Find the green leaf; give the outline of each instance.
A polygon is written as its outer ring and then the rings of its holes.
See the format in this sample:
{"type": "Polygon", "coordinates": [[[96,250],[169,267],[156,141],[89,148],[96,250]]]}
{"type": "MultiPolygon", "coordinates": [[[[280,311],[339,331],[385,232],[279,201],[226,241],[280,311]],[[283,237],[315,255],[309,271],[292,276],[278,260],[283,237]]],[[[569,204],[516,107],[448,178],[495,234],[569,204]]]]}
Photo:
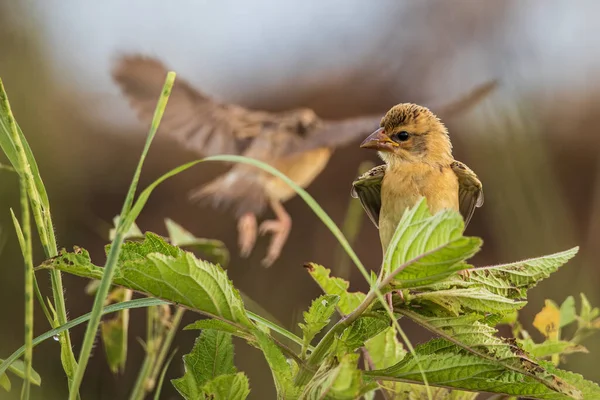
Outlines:
{"type": "Polygon", "coordinates": [[[365,342],[385,330],[390,325],[390,321],[385,314],[381,314],[379,317],[371,316],[372,315],[360,317],[342,332],[338,340],[338,354],[344,354],[353,351],[363,346],[365,342]]]}
{"type": "MultiPolygon", "coordinates": [[[[8,368],[8,370],[20,378],[25,380],[25,363],[21,360],[15,360],[8,368]]],[[[7,391],[11,391],[11,382],[8,376],[4,373],[0,373],[0,386],[7,391]]],[[[30,382],[37,386],[41,386],[41,378],[39,374],[31,368],[30,382]]],[[[4,361],[0,359],[0,362],[4,361]]]]}
{"type": "Polygon", "coordinates": [[[577,316],[575,306],[575,301],[573,296],[568,296],[565,300],[560,307],[560,326],[561,328],[575,321],[577,316]]]}
{"type": "Polygon", "coordinates": [[[222,375],[217,377],[208,382],[203,388],[206,398],[217,400],[242,400],[246,399],[250,391],[248,379],[243,372],[236,373],[238,374],[222,375]]]}
{"type": "MultiPolygon", "coordinates": [[[[506,370],[499,365],[478,357],[450,344],[446,340],[436,339],[416,348],[420,363],[426,374],[430,385],[451,387],[476,391],[481,391],[544,399],[582,398],[582,392],[573,388],[581,388],[584,393],[599,394],[597,385],[583,380],[580,376],[555,369],[546,363],[541,368],[547,369],[549,379],[553,380],[555,389],[550,388],[532,377],[506,370]]],[[[387,369],[364,372],[374,379],[392,379],[421,382],[422,377],[413,356],[409,354],[399,363],[387,369]]]]}
{"type": "Polygon", "coordinates": [[[278,399],[292,400],[298,398],[299,394],[300,388],[295,386],[293,382],[293,375],[292,366],[285,357],[279,348],[267,334],[260,330],[256,329],[253,332],[256,339],[257,346],[261,349],[266,360],[272,372],[277,392],[278,399]]]}
{"type": "Polygon", "coordinates": [[[229,259],[229,253],[225,245],[222,241],[214,239],[198,238],[171,219],[165,219],[165,224],[169,235],[170,243],[176,246],[191,248],[200,252],[223,267],[227,266],[229,259]]]}
{"type": "Polygon", "coordinates": [[[528,290],[536,286],[538,282],[546,278],[578,253],[578,246],[568,250],[550,255],[529,259],[507,264],[469,269],[467,276],[455,275],[446,280],[427,287],[431,290],[437,290],[452,287],[482,287],[493,293],[512,299],[526,299],[528,290]]]}
{"type": "Polygon", "coordinates": [[[526,301],[516,301],[490,292],[484,288],[465,288],[423,292],[418,293],[411,297],[412,301],[421,302],[431,302],[442,307],[451,313],[457,316],[465,312],[472,311],[483,313],[495,313],[502,314],[517,310],[526,305],[526,301]]]}
{"type": "MultiPolygon", "coordinates": [[[[112,373],[123,372],[125,368],[127,357],[127,345],[129,321],[129,310],[125,309],[117,313],[115,317],[110,319],[106,319],[101,322],[101,335],[109,367],[112,373]]],[[[125,301],[130,300],[132,294],[130,290],[123,288],[116,288],[110,293],[109,298],[111,301],[119,303],[125,301]]]]}
{"type": "MultiPolygon", "coordinates": [[[[426,348],[431,351],[456,353],[461,349],[476,357],[478,365],[485,365],[485,370],[492,370],[521,375],[522,379],[529,378],[554,391],[569,395],[579,393],[576,389],[552,374],[538,364],[525,352],[517,346],[514,342],[500,338],[496,336],[496,329],[482,322],[484,317],[474,314],[457,317],[432,317],[421,315],[414,311],[398,310],[402,314],[407,316],[420,325],[446,339],[435,341],[435,345],[426,348]]],[[[470,390],[475,389],[471,386],[449,385],[458,388],[470,390]]],[[[470,372],[464,371],[465,377],[469,376],[470,372]]],[[[510,394],[519,394],[511,392],[502,392],[510,394]]],[[[428,382],[434,384],[438,381],[428,382]]]]}
{"type": "MultiPolygon", "coordinates": [[[[144,242],[128,242],[123,245],[115,271],[113,283],[137,291],[170,301],[204,313],[209,316],[228,321],[249,328],[255,327],[246,315],[241,297],[227,276],[226,272],[216,265],[198,259],[192,254],[169,244],[162,238],[152,233],[146,233],[144,242]]],[[[88,253],[83,249],[77,249],[72,253],[61,252],[58,256],[43,263],[43,268],[54,268],[80,276],[97,279],[102,276],[103,269],[92,264],[88,253]]]]}
{"type": "Polygon", "coordinates": [[[368,384],[363,380],[362,372],[357,367],[358,356],[354,354],[347,354],[341,358],[339,365],[333,365],[330,363],[323,363],[312,380],[306,387],[302,395],[302,399],[319,399],[352,400],[356,399],[374,388],[374,385],[368,384]]]}
{"type": "Polygon", "coordinates": [[[342,314],[349,314],[363,301],[366,295],[360,292],[348,292],[349,284],[346,280],[339,278],[330,276],[331,271],[323,266],[309,262],[306,267],[312,277],[326,294],[339,296],[340,298],[337,306],[342,314]]]}
{"type": "Polygon", "coordinates": [[[580,293],[581,301],[580,321],[584,324],[590,323],[594,319],[600,315],[600,309],[596,308],[592,308],[587,298],[584,293],[580,293]]]}
{"type": "Polygon", "coordinates": [[[587,349],[584,347],[568,341],[560,340],[547,340],[541,343],[536,343],[530,338],[518,340],[524,350],[536,358],[542,358],[549,357],[553,355],[558,355],[569,354],[579,352],[588,353],[587,349]]]}
{"type": "Polygon", "coordinates": [[[233,364],[233,359],[234,353],[231,335],[223,332],[211,330],[204,330],[196,340],[195,344],[191,352],[183,357],[185,369],[185,373],[183,377],[171,381],[175,387],[184,398],[191,400],[198,399],[203,392],[203,386],[208,382],[217,377],[222,375],[233,374],[237,372],[233,364]]]}
{"type": "Polygon", "coordinates": [[[392,286],[402,288],[409,288],[429,284],[444,279],[456,271],[468,268],[464,261],[474,255],[479,249],[482,243],[481,239],[473,237],[463,237],[464,222],[460,214],[452,210],[443,210],[432,216],[428,209],[426,199],[422,198],[415,206],[404,213],[392,238],[384,258],[383,268],[385,276],[392,274],[400,267],[405,266],[399,273],[395,274],[392,286]]]}
{"type": "Polygon", "coordinates": [[[2,387],[5,391],[10,392],[12,386],[10,380],[6,374],[2,374],[1,376],[0,374],[0,387],[2,387]]]}
{"type": "Polygon", "coordinates": [[[300,323],[299,325],[303,333],[303,349],[302,353],[304,353],[310,343],[319,332],[329,324],[331,317],[340,298],[338,295],[322,295],[313,301],[308,311],[303,313],[305,323],[300,323]]]}
{"type": "Polygon", "coordinates": [[[401,361],[407,354],[403,346],[397,338],[397,335],[394,327],[389,327],[365,342],[365,347],[369,354],[370,360],[373,364],[373,368],[382,369],[387,368],[401,361]]]}

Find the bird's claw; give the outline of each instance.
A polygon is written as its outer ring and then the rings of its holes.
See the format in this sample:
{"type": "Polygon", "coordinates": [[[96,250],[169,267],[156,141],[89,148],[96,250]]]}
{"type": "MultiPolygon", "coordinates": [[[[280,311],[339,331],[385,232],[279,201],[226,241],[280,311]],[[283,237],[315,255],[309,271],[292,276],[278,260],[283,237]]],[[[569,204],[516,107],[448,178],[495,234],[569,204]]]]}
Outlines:
{"type": "Polygon", "coordinates": [[[277,220],[267,220],[262,222],[258,230],[261,236],[271,232],[272,236],[271,241],[265,258],[261,262],[264,267],[268,267],[272,265],[274,261],[278,258],[290,232],[291,226],[291,220],[288,216],[287,218],[281,218],[277,220]]]}
{"type": "Polygon", "coordinates": [[[238,244],[240,248],[240,255],[245,258],[249,256],[255,244],[257,236],[257,227],[256,216],[251,213],[245,213],[238,221],[238,244]]]}

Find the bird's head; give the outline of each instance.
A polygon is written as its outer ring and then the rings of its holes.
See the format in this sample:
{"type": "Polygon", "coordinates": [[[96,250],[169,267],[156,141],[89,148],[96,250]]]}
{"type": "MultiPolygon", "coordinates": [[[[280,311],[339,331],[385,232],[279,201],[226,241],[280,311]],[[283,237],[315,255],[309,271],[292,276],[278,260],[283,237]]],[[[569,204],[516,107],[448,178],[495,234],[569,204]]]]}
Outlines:
{"type": "Polygon", "coordinates": [[[432,163],[442,163],[451,162],[452,158],[451,151],[452,147],[446,127],[430,110],[425,107],[409,103],[402,103],[391,108],[381,120],[380,127],[362,142],[361,147],[364,148],[377,150],[382,158],[387,163],[398,161],[416,161],[432,163]]]}

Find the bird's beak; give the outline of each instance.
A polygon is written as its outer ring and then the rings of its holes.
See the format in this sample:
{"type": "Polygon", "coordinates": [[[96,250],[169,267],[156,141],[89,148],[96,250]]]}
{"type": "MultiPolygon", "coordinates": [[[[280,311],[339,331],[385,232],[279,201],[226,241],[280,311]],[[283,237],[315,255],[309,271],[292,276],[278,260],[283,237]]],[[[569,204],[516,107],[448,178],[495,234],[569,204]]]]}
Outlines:
{"type": "Polygon", "coordinates": [[[394,148],[398,146],[398,144],[391,140],[384,132],[384,128],[379,128],[371,134],[361,143],[360,148],[373,149],[380,151],[392,152],[394,148]]]}

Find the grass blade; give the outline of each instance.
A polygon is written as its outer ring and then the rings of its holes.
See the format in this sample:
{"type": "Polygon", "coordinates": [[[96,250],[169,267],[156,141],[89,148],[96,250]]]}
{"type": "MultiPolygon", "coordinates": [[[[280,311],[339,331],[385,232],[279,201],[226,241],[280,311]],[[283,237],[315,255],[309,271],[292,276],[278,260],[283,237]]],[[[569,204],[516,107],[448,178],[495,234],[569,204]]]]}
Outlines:
{"type": "Polygon", "coordinates": [[[24,383],[21,394],[21,399],[29,399],[32,369],[32,351],[33,347],[32,343],[33,337],[33,286],[34,274],[32,254],[30,211],[24,179],[21,179],[20,186],[20,199],[22,211],[22,229],[12,209],[10,210],[13,221],[24,260],[25,270],[25,277],[24,281],[25,285],[25,304],[24,308],[25,312],[24,325],[25,338],[24,375],[24,383]]]}
{"type": "MultiPolygon", "coordinates": [[[[110,287],[121,247],[124,240],[124,236],[132,222],[130,218],[120,218],[116,230],[116,234],[111,246],[104,269],[104,273],[96,294],[90,318],[90,322],[87,327],[78,362],[79,362],[72,382],[70,386],[69,400],[75,400],[85,372],[93,346],[97,329],[99,325],[103,306],[110,287]]],[[[163,114],[166,107],[169,96],[174,83],[175,76],[175,72],[168,72],[165,83],[154,114],[149,133],[131,184],[122,209],[121,216],[127,216],[130,212],[142,167],[150,146],[159,126],[163,114]]]]}
{"type": "MultiPolygon", "coordinates": [[[[3,84],[0,78],[0,146],[25,185],[39,235],[47,258],[53,257],[57,255],[56,241],[51,218],[49,200],[34,157],[30,147],[25,137],[15,121],[3,84]]],[[[67,323],[67,317],[62,280],[59,270],[50,272],[54,304],[57,315],[57,321],[52,320],[48,321],[54,326],[67,323]]],[[[68,378],[72,379],[76,366],[75,357],[72,350],[71,341],[67,331],[60,334],[61,354],[61,359],[64,370],[68,378]]],[[[37,289],[37,281],[34,285],[37,289]]]]}
{"type": "MultiPolygon", "coordinates": [[[[103,315],[127,309],[131,309],[170,304],[167,302],[159,299],[151,298],[143,298],[106,306],[102,312],[103,315]]],[[[48,331],[32,340],[32,346],[34,347],[46,340],[54,337],[89,320],[91,316],[91,312],[69,321],[65,324],[48,331]]],[[[12,363],[20,358],[25,353],[25,346],[22,346],[0,364],[0,376],[5,373],[12,363]]]]}

